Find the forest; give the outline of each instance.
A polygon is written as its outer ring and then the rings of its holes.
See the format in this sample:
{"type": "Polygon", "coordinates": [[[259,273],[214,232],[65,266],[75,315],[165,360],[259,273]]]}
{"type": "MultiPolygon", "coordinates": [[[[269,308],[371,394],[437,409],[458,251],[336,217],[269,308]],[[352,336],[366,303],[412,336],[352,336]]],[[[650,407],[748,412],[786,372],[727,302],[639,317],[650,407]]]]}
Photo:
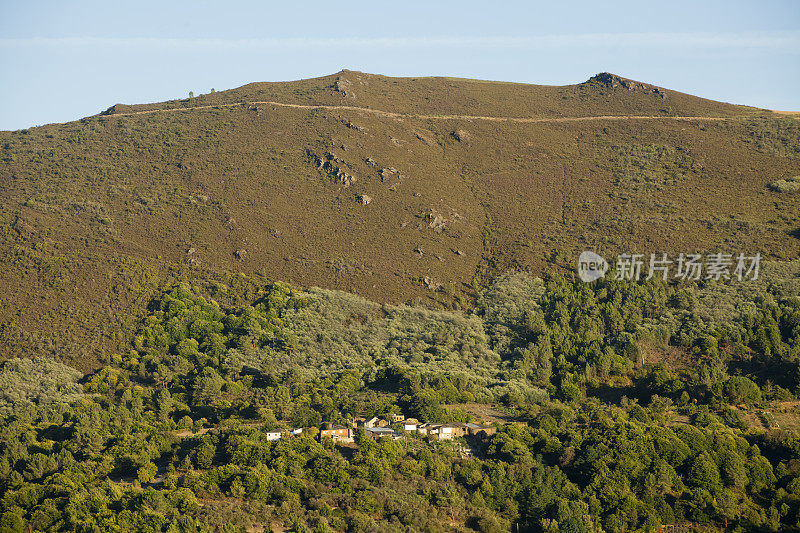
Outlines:
{"type": "Polygon", "coordinates": [[[315,288],[302,290],[277,281],[263,286],[243,305],[227,308],[214,301],[209,287],[177,282],[150,303],[130,347],[87,376],[48,358],[6,360],[0,373],[0,531],[186,531],[548,531],[590,532],[657,531],[662,525],[698,531],[800,531],[800,262],[767,264],[757,282],[617,281],[610,277],[587,284],[558,273],[544,279],[509,272],[481,290],[472,307],[458,309],[378,304],[348,293],[315,288]],[[403,438],[374,440],[357,431],[352,446],[319,436],[326,424],[350,425],[355,416],[385,416],[402,412],[421,421],[487,421],[498,427],[495,434],[471,445],[476,453],[464,456],[462,437],[449,443],[398,430],[403,438]],[[267,431],[303,427],[303,434],[270,441],[267,431]]]}

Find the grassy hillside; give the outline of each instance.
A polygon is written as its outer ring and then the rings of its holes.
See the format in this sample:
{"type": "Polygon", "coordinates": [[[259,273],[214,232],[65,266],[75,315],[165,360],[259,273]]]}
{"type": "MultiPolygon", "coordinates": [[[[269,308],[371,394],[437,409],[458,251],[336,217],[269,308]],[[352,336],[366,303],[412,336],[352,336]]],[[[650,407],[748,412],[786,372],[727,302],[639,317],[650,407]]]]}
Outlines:
{"type": "Polygon", "coordinates": [[[181,280],[215,283],[220,301],[233,305],[266,279],[350,291],[384,304],[417,300],[439,307],[470,307],[477,287],[512,268],[537,272],[571,268],[580,250],[593,247],[602,253],[707,250],[755,253],[782,260],[796,258],[800,249],[797,193],[769,185],[800,175],[800,123],[795,119],[756,109],[710,101],[604,74],[578,85],[554,87],[444,78],[395,78],[345,71],[331,76],[288,83],[257,83],[190,99],[135,106],[117,105],[102,114],[71,123],[0,133],[0,348],[2,356],[54,354],[59,360],[82,369],[92,368],[127,347],[146,303],[163,288],[181,280]],[[545,121],[496,120],[507,117],[545,121]]]}

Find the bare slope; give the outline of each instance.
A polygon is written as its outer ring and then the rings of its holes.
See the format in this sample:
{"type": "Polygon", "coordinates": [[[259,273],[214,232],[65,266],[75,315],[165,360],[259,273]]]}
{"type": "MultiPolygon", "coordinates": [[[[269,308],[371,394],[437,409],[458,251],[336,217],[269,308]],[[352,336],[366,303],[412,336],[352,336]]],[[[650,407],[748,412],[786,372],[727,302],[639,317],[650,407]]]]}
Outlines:
{"type": "Polygon", "coordinates": [[[768,183],[800,174],[798,121],[749,108],[710,101],[605,74],[574,86],[552,87],[442,78],[395,78],[345,71],[328,77],[285,83],[256,83],[187,100],[132,106],[116,105],[103,114],[66,124],[0,134],[0,353],[5,356],[54,352],[64,361],[85,367],[127,345],[129,328],[155,288],[175,279],[217,280],[217,291],[234,296],[251,285],[254,273],[303,285],[350,290],[379,301],[399,302],[417,297],[446,303],[470,300],[472,284],[510,268],[540,270],[570,265],[580,249],[646,252],[721,249],[763,254],[780,259],[797,257],[800,219],[796,196],[769,190],[768,183]],[[250,281],[230,274],[243,271],[250,281]]]}

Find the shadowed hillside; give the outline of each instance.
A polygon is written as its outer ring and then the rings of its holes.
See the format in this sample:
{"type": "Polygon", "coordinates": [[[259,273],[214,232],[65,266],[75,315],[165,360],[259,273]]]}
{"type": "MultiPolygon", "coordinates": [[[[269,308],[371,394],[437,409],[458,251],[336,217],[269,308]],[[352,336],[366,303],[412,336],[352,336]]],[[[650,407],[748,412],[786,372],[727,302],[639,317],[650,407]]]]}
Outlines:
{"type": "Polygon", "coordinates": [[[212,284],[219,300],[234,304],[265,278],[354,292],[380,302],[396,303],[420,298],[429,305],[471,306],[475,288],[509,269],[541,271],[571,267],[580,251],[589,247],[605,253],[710,250],[756,253],[780,260],[796,258],[800,249],[798,193],[774,183],[800,175],[800,122],[759,109],[714,102],[602,73],[579,85],[553,87],[445,78],[393,78],[343,70],[332,76],[286,83],[256,83],[190,99],[143,105],[116,105],[102,114],[71,123],[0,133],[0,349],[1,356],[55,354],[61,361],[85,369],[130,346],[130,335],[154,293],[177,280],[212,284]]]}

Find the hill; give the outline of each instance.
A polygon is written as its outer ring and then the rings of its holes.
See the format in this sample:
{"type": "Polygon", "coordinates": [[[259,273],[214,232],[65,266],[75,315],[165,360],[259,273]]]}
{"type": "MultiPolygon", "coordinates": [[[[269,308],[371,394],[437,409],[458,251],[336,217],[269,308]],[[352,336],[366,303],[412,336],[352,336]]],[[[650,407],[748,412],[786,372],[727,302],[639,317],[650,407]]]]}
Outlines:
{"type": "Polygon", "coordinates": [[[570,270],[581,249],[592,248],[602,252],[757,251],[776,261],[798,257],[800,220],[796,193],[768,185],[800,175],[800,124],[797,119],[758,109],[715,102],[604,73],[575,86],[554,87],[446,78],[394,78],[344,70],[331,76],[286,83],[258,83],[188,99],[141,105],[115,105],[103,113],[74,122],[0,134],[0,355],[51,355],[84,371],[127,349],[148,302],[164,288],[179,280],[207,285],[226,306],[246,300],[264,279],[349,291],[382,303],[400,303],[415,299],[430,306],[470,307],[478,288],[507,270],[570,270]]]}

